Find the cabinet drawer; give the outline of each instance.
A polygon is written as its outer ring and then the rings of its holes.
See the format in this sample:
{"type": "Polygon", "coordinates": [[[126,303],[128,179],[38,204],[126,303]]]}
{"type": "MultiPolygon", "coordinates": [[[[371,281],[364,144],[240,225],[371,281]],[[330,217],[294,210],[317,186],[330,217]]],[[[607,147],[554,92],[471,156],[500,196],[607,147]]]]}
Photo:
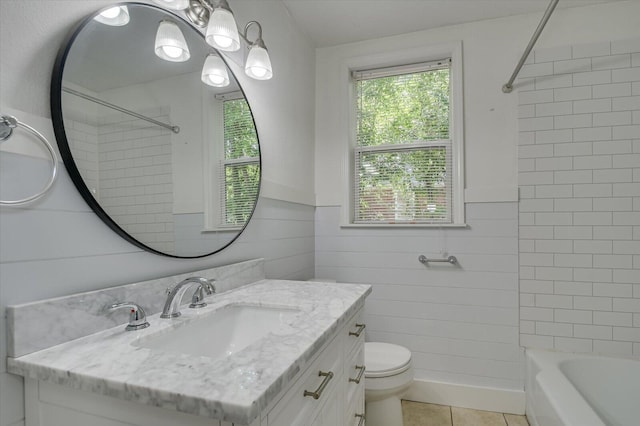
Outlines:
{"type": "Polygon", "coordinates": [[[267,425],[272,426],[300,426],[309,425],[311,420],[316,417],[317,413],[329,399],[339,397],[337,393],[341,390],[339,384],[343,377],[342,372],[343,368],[341,346],[333,340],[324,351],[311,365],[302,376],[269,413],[267,417],[267,425]],[[320,375],[320,373],[328,375],[320,375]]]}
{"type": "Polygon", "coordinates": [[[346,406],[350,405],[358,394],[364,393],[364,384],[365,380],[364,375],[365,370],[364,359],[364,347],[362,347],[353,354],[345,363],[344,376],[343,380],[345,385],[345,396],[346,406]]]}
{"type": "Polygon", "coordinates": [[[365,326],[363,309],[360,309],[348,322],[344,330],[344,337],[345,357],[349,357],[358,347],[364,344],[365,326]]]}

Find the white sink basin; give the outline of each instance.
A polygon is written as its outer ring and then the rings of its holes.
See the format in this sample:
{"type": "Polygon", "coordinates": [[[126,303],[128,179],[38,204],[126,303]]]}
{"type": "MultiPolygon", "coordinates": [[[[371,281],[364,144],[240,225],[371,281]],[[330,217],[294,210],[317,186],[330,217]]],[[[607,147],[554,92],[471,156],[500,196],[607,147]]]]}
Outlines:
{"type": "Polygon", "coordinates": [[[179,353],[218,359],[232,355],[271,333],[276,333],[295,321],[295,317],[301,311],[291,308],[281,308],[246,305],[229,305],[184,325],[144,338],[137,342],[136,346],[168,352],[179,353]]]}

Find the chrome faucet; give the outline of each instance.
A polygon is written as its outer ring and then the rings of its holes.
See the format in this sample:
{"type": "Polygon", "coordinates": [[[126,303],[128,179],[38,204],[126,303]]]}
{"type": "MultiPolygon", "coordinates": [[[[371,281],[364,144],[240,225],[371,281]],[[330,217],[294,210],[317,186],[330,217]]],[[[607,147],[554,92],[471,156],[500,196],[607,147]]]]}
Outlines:
{"type": "Polygon", "coordinates": [[[189,287],[193,285],[198,285],[198,286],[192,297],[192,301],[189,307],[192,308],[200,308],[207,305],[204,301],[205,294],[210,295],[215,293],[215,288],[212,283],[213,279],[209,280],[201,277],[189,277],[180,282],[172,288],[168,289],[168,296],[161,315],[159,316],[162,318],[174,318],[181,315],[179,308],[184,294],[189,287]]]}

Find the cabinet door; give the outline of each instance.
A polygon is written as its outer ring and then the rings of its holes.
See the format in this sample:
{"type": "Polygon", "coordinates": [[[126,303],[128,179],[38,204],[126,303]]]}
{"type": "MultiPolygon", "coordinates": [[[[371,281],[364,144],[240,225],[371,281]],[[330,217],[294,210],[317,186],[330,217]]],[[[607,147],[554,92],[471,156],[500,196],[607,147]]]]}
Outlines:
{"type": "Polygon", "coordinates": [[[340,392],[334,392],[331,396],[331,398],[327,400],[325,404],[312,424],[312,426],[331,426],[342,425],[343,423],[341,416],[342,411],[341,406],[341,401],[340,392]]]}

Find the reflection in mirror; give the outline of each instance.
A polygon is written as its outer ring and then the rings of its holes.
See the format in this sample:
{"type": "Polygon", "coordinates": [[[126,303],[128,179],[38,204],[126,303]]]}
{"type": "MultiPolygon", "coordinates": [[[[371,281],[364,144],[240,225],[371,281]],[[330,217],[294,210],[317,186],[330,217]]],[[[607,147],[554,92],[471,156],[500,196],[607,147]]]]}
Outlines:
{"type": "Polygon", "coordinates": [[[52,82],[52,113],[56,135],[65,164],[74,182],[84,198],[105,223],[129,241],[150,251],[176,257],[201,257],[219,251],[233,241],[243,230],[251,216],[257,201],[261,176],[259,144],[251,110],[235,77],[216,51],[205,43],[202,35],[182,19],[154,6],[129,3],[106,9],[87,19],[72,34],[58,56],[52,82]]]}

